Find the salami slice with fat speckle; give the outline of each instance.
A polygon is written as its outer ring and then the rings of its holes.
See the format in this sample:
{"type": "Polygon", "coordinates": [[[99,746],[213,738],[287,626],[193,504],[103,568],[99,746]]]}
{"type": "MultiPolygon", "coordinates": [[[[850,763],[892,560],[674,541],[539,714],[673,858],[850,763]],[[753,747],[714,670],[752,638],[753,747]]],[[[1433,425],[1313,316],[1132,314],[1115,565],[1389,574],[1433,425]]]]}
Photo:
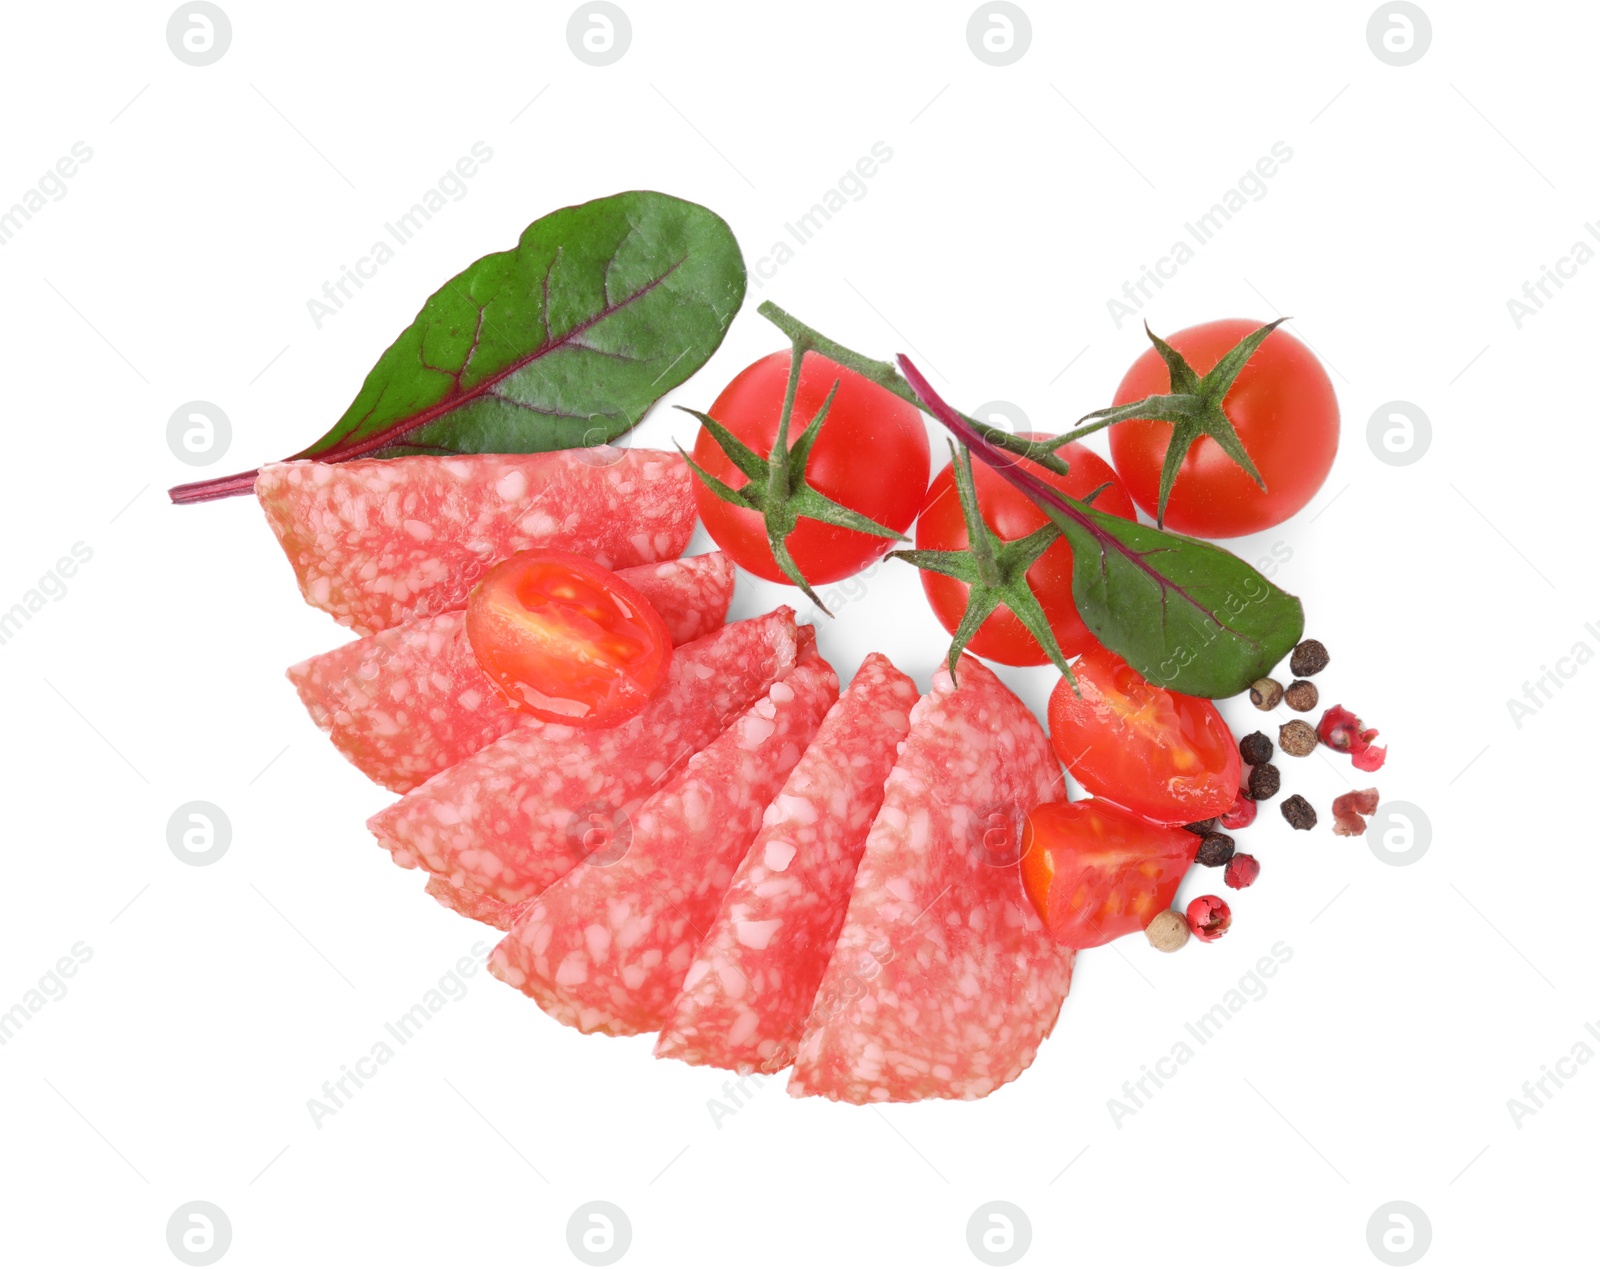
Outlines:
{"type": "MultiPolygon", "coordinates": [[[[513,709],[478,664],[466,634],[464,611],[457,610],[401,623],[295,665],[287,673],[316,724],[328,733],[339,751],[372,780],[401,794],[472,755],[529,717],[513,709]]],[[[660,613],[675,644],[688,643],[716,630],[725,618],[735,579],[731,562],[721,551],[620,570],[618,576],[638,589],[660,613]]]]}
{"type": "Polygon", "coordinates": [[[708,743],[796,663],[797,635],[793,611],[784,607],[763,617],[734,623],[675,651],[664,683],[641,713],[614,727],[586,729],[551,723],[521,725],[455,766],[435,776],[368,821],[368,827],[403,866],[421,866],[453,885],[508,904],[529,900],[589,856],[607,857],[626,849],[634,813],[655,788],[708,743]]]}
{"type": "Polygon", "coordinates": [[[548,1014],[582,1031],[624,1035],[658,1030],[666,1021],[693,956],[739,863],[761,823],[764,810],[803,753],[838,692],[837,676],[812,646],[795,667],[639,810],[629,850],[613,863],[584,863],[534,900],[490,956],[490,972],[533,998],[548,1014]]]}
{"type": "Polygon", "coordinates": [[[491,899],[471,891],[456,887],[436,876],[430,876],[425,891],[443,906],[463,916],[503,931],[509,931],[526,903],[513,904],[491,899]]]}
{"type": "Polygon", "coordinates": [[[790,1093],[857,1103],[983,1096],[1020,1075],[1054,1025],[1070,983],[1073,954],[1052,940],[1023,891],[1017,864],[1023,818],[1035,804],[1062,796],[1062,779],[1046,738],[1032,713],[982,664],[967,656],[958,665],[959,687],[943,667],[935,674],[932,690],[912,709],[910,733],[885,786],[883,803],[868,835],[844,925],[812,1008],[789,1086],[790,1093]]]}
{"type": "Polygon", "coordinates": [[[879,654],[871,654],[861,666],[763,817],[762,825],[722,901],[718,915],[687,974],[671,1018],[657,1044],[656,1055],[747,1072],[776,1070],[790,1063],[849,904],[855,871],[918,694],[914,682],[879,654]]]}
{"type": "Polygon", "coordinates": [[[693,480],[681,455],[604,446],[528,455],[422,456],[334,463],[299,461],[268,465],[257,476],[255,491],[268,521],[292,565],[306,601],[363,635],[461,606],[475,581],[493,564],[523,549],[542,547],[571,551],[614,570],[677,557],[686,547],[695,523],[693,480]]]}

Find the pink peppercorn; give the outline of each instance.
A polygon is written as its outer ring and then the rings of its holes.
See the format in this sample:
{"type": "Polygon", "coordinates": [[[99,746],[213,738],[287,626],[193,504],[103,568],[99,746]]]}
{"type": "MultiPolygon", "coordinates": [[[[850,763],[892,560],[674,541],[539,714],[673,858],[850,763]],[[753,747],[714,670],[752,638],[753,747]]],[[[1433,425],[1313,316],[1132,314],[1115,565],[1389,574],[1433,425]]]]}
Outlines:
{"type": "Polygon", "coordinates": [[[1191,932],[1203,942],[1214,942],[1225,933],[1231,924],[1231,911],[1228,904],[1218,896],[1206,895],[1195,899],[1186,907],[1185,916],[1191,932]]]}
{"type": "Polygon", "coordinates": [[[1225,883],[1230,887],[1236,889],[1248,888],[1259,877],[1260,865],[1256,858],[1248,854],[1235,854],[1230,860],[1225,869],[1224,876],[1225,883]]]}
{"type": "Polygon", "coordinates": [[[1257,813],[1257,803],[1249,797],[1246,791],[1241,789],[1237,800],[1231,809],[1220,817],[1222,825],[1231,830],[1237,830],[1248,826],[1255,820],[1257,813]]]}

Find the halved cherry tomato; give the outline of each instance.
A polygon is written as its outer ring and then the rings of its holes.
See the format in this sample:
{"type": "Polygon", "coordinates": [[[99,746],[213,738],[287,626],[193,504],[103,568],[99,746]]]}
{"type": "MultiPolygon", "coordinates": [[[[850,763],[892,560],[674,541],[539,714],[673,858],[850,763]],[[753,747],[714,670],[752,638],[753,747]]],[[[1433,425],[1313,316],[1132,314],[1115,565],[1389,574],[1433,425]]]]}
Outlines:
{"type": "Polygon", "coordinates": [[[1170,692],[1150,683],[1109,650],[1097,644],[1073,665],[1079,695],[1064,678],[1053,691],[1048,709],[1051,737],[1058,758],[1087,791],[1162,824],[1186,824],[1228,812],[1238,797],[1240,757],[1229,729],[1211,701],[1170,692]]]}
{"type": "Polygon", "coordinates": [[[479,664],[515,707],[545,720],[583,726],[613,725],[640,711],[660,682],[671,655],[671,637],[661,617],[635,588],[592,560],[562,551],[532,550],[519,553],[490,569],[470,595],[466,610],[466,633],[479,664]]]}
{"type": "Polygon", "coordinates": [[[1183,829],[1155,824],[1098,798],[1072,803],[1061,801],[1038,805],[1028,816],[1023,832],[1021,871],[1025,891],[1055,938],[1070,948],[1081,949],[1099,946],[1122,935],[1143,930],[1158,913],[1170,906],[1182,878],[1194,860],[1201,838],[1183,829]]]}

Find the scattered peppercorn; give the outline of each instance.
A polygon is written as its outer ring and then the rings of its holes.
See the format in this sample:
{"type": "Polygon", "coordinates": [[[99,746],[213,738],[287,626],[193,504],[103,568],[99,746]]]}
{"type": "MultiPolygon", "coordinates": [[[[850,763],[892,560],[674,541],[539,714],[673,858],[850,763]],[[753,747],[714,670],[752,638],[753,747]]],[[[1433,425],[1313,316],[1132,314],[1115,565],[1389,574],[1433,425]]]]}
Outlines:
{"type": "Polygon", "coordinates": [[[1314,683],[1304,679],[1297,679],[1285,689],[1283,700],[1292,709],[1298,712],[1309,712],[1317,707],[1319,699],[1318,690],[1314,683]]]}
{"type": "Polygon", "coordinates": [[[1247,854],[1236,854],[1229,862],[1225,869],[1224,878],[1226,885],[1235,889],[1249,888],[1260,874],[1260,864],[1254,856],[1247,854]]]}
{"type": "Polygon", "coordinates": [[[1311,754],[1318,745],[1317,731],[1305,720],[1295,719],[1281,726],[1279,734],[1279,745],[1285,753],[1292,756],[1301,757],[1311,754]]]}
{"type": "Polygon", "coordinates": [[[1317,816],[1315,810],[1303,796],[1296,794],[1285,800],[1280,809],[1284,817],[1294,830],[1309,830],[1317,824],[1317,816]]]}
{"type": "Polygon", "coordinates": [[[1151,945],[1161,952],[1173,952],[1185,945],[1190,936],[1189,925],[1182,915],[1169,908],[1158,913],[1146,928],[1145,932],[1151,945]]]}
{"type": "Polygon", "coordinates": [[[1225,865],[1235,854],[1235,841],[1231,836],[1221,833],[1213,833],[1204,838],[1197,853],[1196,862],[1203,866],[1214,867],[1225,865]]]}
{"type": "Polygon", "coordinates": [[[1249,690],[1249,696],[1252,704],[1263,711],[1271,710],[1279,704],[1283,697],[1283,688],[1276,680],[1265,677],[1256,681],[1249,690]]]}
{"type": "Polygon", "coordinates": [[[1217,819],[1213,817],[1204,820],[1184,825],[1185,830],[1203,837],[1215,831],[1217,824],[1217,819]]]}
{"type": "Polygon", "coordinates": [[[1254,822],[1257,812],[1257,805],[1248,795],[1246,791],[1241,788],[1238,799],[1232,808],[1220,818],[1220,827],[1235,830],[1247,827],[1254,822]]]}
{"type": "Polygon", "coordinates": [[[1291,671],[1298,678],[1310,677],[1320,672],[1329,664],[1329,655],[1325,647],[1320,641],[1309,639],[1300,643],[1293,649],[1290,660],[1291,671]]]}
{"type": "Polygon", "coordinates": [[[1228,904],[1218,896],[1206,895],[1195,899],[1187,906],[1185,914],[1190,931],[1203,942],[1211,942],[1221,937],[1231,925],[1231,911],[1228,904]]]}
{"type": "Polygon", "coordinates": [[[1270,762],[1254,766],[1251,770],[1248,783],[1248,791],[1251,798],[1257,802],[1270,799],[1277,795],[1281,786],[1281,774],[1276,766],[1270,762]]]}
{"type": "Polygon", "coordinates": [[[1333,832],[1339,836],[1356,836],[1365,833],[1367,825],[1364,817],[1374,814],[1379,803],[1379,792],[1376,787],[1347,793],[1335,798],[1332,807],[1334,819],[1333,832]]]}
{"type": "Polygon", "coordinates": [[[1268,762],[1273,755],[1273,746],[1271,741],[1264,733],[1257,731],[1246,736],[1239,742],[1239,751],[1246,764],[1257,765],[1268,762]]]}

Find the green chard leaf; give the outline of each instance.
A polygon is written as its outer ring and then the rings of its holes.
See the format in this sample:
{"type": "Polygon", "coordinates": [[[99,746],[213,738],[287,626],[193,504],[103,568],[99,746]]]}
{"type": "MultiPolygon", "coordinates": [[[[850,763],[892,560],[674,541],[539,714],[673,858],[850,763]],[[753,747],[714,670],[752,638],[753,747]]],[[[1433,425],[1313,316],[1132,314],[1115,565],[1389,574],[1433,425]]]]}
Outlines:
{"type": "Polygon", "coordinates": [[[899,357],[902,372],[924,407],[974,453],[1036,502],[1068,539],[1074,552],[1074,596],[1081,618],[1098,639],[1153,683],[1184,694],[1212,698],[1233,696],[1267,673],[1300,641],[1304,623],[1301,601],[1274,586],[1244,560],[1213,544],[1114,517],[1059,492],[985,440],[969,422],[943,402],[908,358],[899,357]]]}
{"type": "MultiPolygon", "coordinates": [[[[653,191],[631,191],[559,210],[528,225],[515,249],[483,257],[438,289],[372,369],[353,402],[325,436],[293,456],[331,462],[421,454],[524,453],[590,446],[614,440],[635,426],[657,399],[689,378],[716,351],[744,298],[747,273],[736,241],[725,221],[701,206],[653,191]]],[[[251,490],[255,472],[190,484],[171,491],[174,502],[201,501],[251,490]]]]}

